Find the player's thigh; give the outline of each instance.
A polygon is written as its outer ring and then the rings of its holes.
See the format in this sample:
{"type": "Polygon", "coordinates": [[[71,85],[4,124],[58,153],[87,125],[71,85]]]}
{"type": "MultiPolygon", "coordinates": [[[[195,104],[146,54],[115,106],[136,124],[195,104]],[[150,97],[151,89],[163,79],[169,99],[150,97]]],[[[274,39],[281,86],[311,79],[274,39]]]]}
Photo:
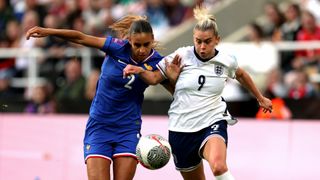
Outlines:
{"type": "Polygon", "coordinates": [[[186,172],[180,171],[181,175],[182,175],[184,180],[205,180],[205,176],[203,167],[203,163],[201,161],[201,164],[195,169],[191,171],[186,172]]]}
{"type": "Polygon", "coordinates": [[[114,180],[132,180],[135,174],[136,169],[137,165],[138,162],[137,162],[136,158],[128,156],[123,156],[125,157],[117,157],[113,159],[114,165],[113,163],[113,168],[114,180]]]}
{"type": "Polygon", "coordinates": [[[217,136],[212,136],[214,137],[210,137],[203,148],[203,152],[202,154],[205,160],[206,159],[209,163],[214,162],[226,163],[226,145],[224,141],[221,137],[217,136]]]}
{"type": "Polygon", "coordinates": [[[110,180],[110,166],[111,162],[109,159],[101,158],[88,158],[86,162],[87,166],[87,170],[88,178],[90,180],[110,180]]]}
{"type": "Polygon", "coordinates": [[[223,120],[215,123],[210,127],[211,130],[208,129],[207,134],[207,136],[205,140],[202,144],[203,144],[200,151],[203,158],[207,160],[210,163],[225,163],[226,159],[226,152],[228,140],[227,127],[227,122],[223,120]]]}

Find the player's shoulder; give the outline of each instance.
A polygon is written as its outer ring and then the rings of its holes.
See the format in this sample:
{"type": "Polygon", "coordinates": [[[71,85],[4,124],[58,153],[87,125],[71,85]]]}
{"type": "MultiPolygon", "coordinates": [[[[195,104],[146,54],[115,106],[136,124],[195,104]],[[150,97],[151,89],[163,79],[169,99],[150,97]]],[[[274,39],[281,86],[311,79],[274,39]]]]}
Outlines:
{"type": "Polygon", "coordinates": [[[158,51],[153,49],[153,53],[152,51],[153,55],[152,53],[152,58],[161,58],[162,60],[163,57],[158,51]]]}
{"type": "Polygon", "coordinates": [[[233,66],[237,64],[237,60],[236,56],[230,53],[219,50],[218,54],[217,55],[214,59],[214,61],[218,62],[227,66],[233,66]]]}
{"type": "Polygon", "coordinates": [[[175,53],[181,56],[187,56],[194,55],[194,47],[192,46],[184,46],[186,47],[181,47],[176,50],[175,53]]]}
{"type": "Polygon", "coordinates": [[[146,61],[150,62],[154,62],[158,63],[163,57],[159,52],[153,49],[151,55],[150,55],[148,60],[146,61]]]}
{"type": "Polygon", "coordinates": [[[112,36],[108,36],[106,41],[107,47],[105,48],[109,49],[109,53],[111,51],[112,53],[117,54],[122,54],[130,51],[128,51],[131,47],[131,45],[130,45],[128,40],[126,39],[120,39],[112,36]]]}
{"type": "Polygon", "coordinates": [[[219,50],[217,55],[216,58],[219,59],[225,59],[231,61],[236,61],[237,60],[235,55],[228,52],[227,52],[220,50],[219,50]]]}
{"type": "Polygon", "coordinates": [[[109,35],[107,38],[108,40],[110,38],[111,43],[119,46],[126,46],[124,45],[128,44],[129,41],[126,39],[122,39],[115,37],[109,35]]]}

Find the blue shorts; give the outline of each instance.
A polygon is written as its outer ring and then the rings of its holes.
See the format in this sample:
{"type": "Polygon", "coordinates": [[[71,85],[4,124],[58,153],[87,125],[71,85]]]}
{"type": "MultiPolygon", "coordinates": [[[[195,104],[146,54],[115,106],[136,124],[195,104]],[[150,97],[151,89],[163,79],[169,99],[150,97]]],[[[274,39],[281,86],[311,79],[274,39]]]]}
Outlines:
{"type": "Polygon", "coordinates": [[[169,131],[169,142],[171,146],[175,165],[177,170],[186,172],[191,171],[197,168],[200,164],[202,160],[202,149],[205,144],[210,137],[215,136],[221,137],[225,142],[227,146],[228,141],[227,128],[227,121],[221,120],[208,127],[196,132],[189,133],[169,131]]]}
{"type": "Polygon", "coordinates": [[[95,120],[90,116],[86,126],[84,141],[84,155],[85,163],[88,158],[98,157],[107,159],[112,161],[112,159],[120,156],[127,156],[136,158],[136,147],[140,137],[141,137],[140,130],[133,130],[123,131],[119,132],[119,127],[110,127],[105,124],[95,120]]]}

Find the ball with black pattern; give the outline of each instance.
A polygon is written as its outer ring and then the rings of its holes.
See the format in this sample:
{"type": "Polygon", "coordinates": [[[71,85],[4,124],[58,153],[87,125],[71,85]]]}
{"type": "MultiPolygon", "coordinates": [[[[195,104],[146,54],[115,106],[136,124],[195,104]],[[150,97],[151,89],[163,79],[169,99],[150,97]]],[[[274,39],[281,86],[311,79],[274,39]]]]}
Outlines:
{"type": "Polygon", "coordinates": [[[169,143],[166,139],[159,135],[153,134],[141,137],[137,146],[136,153],[136,155],[141,165],[147,168],[152,170],[161,168],[165,166],[169,161],[171,156],[171,147],[169,143]]]}

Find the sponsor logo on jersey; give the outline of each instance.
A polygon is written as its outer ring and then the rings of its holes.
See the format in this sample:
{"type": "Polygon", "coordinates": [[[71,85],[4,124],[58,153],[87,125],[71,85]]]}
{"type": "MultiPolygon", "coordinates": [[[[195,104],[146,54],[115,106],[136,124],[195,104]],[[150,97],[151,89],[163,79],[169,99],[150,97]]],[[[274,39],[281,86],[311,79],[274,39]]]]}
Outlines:
{"type": "Polygon", "coordinates": [[[145,68],[150,71],[154,70],[153,69],[152,66],[151,66],[146,63],[144,63],[145,68]]]}
{"type": "Polygon", "coordinates": [[[218,65],[216,63],[214,67],[215,73],[219,76],[221,76],[224,72],[224,67],[222,65],[218,65]]]}
{"type": "Polygon", "coordinates": [[[118,62],[123,64],[126,65],[128,64],[124,62],[120,59],[118,59],[118,62]]]}

